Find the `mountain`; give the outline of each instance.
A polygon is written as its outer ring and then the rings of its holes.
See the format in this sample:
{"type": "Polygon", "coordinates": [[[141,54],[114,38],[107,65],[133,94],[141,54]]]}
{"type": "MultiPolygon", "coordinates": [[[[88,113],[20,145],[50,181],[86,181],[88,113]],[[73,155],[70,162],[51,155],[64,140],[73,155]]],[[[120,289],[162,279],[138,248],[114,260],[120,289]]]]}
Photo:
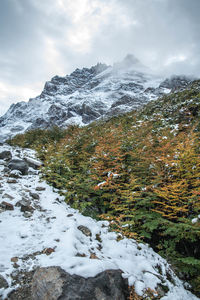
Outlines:
{"type": "MultiPolygon", "coordinates": [[[[43,176],[54,188],[58,188],[68,204],[73,207],[78,209],[84,214],[91,217],[102,218],[110,222],[112,229],[128,237],[148,243],[155,251],[168,260],[179,277],[185,281],[184,286],[190,289],[200,298],[200,171],[200,153],[199,149],[200,133],[200,80],[196,80],[186,87],[182,87],[157,99],[148,103],[139,110],[130,112],[107,119],[101,120],[82,127],[70,126],[66,129],[54,128],[50,130],[33,130],[17,136],[10,141],[11,145],[32,148],[38,151],[39,158],[44,161],[43,176]]],[[[162,299],[192,299],[174,291],[162,299]]],[[[163,82],[164,87],[177,83],[177,78],[163,82]]],[[[140,298],[135,297],[134,299],[148,299],[144,296],[140,298]]],[[[173,286],[174,281],[168,277],[173,286]]],[[[137,268],[134,264],[134,273],[137,268]]],[[[143,268],[143,262],[139,267],[143,268]]],[[[130,250],[125,251],[126,255],[130,250]]],[[[122,262],[123,257],[119,257],[122,262]]],[[[149,297],[153,299],[161,299],[149,297]]]]}
{"type": "Polygon", "coordinates": [[[77,69],[69,75],[64,77],[56,76],[46,83],[41,94],[35,98],[31,99],[27,102],[20,102],[16,104],[12,104],[6,114],[0,118],[0,140],[4,140],[18,133],[22,133],[27,130],[35,128],[47,128],[56,125],[60,127],[65,127],[73,123],[81,125],[86,125],[93,121],[102,117],[108,117],[137,109],[145,104],[150,100],[154,100],[163,94],[186,85],[192,80],[189,78],[177,76],[170,79],[164,80],[160,77],[153,74],[134,57],[135,56],[128,54],[122,62],[116,63],[111,67],[100,63],[90,68],[77,69]]]}

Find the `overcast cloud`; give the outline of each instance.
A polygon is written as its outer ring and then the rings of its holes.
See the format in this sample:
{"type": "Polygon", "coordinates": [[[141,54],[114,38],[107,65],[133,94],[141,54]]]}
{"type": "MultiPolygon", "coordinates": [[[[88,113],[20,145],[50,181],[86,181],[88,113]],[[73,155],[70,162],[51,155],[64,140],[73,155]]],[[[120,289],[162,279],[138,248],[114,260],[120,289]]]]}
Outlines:
{"type": "Polygon", "coordinates": [[[178,74],[191,74],[200,76],[200,0],[0,0],[0,114],[5,112],[11,103],[23,100],[27,101],[30,97],[34,97],[40,93],[45,82],[55,75],[66,75],[78,67],[90,66],[103,61],[108,64],[122,60],[127,53],[132,53],[143,63],[157,72],[168,75],[173,73],[178,74]]]}

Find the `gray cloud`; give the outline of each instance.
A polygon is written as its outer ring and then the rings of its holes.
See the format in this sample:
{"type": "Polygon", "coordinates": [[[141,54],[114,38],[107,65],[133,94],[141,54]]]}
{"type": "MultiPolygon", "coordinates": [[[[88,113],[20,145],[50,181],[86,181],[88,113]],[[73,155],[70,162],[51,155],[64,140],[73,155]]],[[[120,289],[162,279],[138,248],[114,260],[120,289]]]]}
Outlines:
{"type": "Polygon", "coordinates": [[[41,90],[44,82],[56,74],[65,75],[77,67],[90,66],[99,62],[105,62],[111,64],[122,59],[128,53],[133,53],[145,64],[157,72],[164,74],[180,73],[200,75],[200,22],[199,18],[200,4],[199,0],[105,0],[0,0],[0,115],[13,101],[25,100],[38,94],[41,90]]]}

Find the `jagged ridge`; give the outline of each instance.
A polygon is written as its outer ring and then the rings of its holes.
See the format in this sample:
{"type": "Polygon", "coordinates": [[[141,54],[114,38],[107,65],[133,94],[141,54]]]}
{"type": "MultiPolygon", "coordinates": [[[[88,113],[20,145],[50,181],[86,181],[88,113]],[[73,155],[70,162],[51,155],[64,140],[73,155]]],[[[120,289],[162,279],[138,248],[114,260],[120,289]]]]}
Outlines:
{"type": "Polygon", "coordinates": [[[187,85],[191,80],[185,77],[175,77],[172,79],[163,81],[163,78],[150,74],[149,70],[142,65],[133,55],[127,55],[125,59],[121,62],[116,64],[112,67],[100,63],[90,68],[77,69],[72,73],[64,77],[55,76],[49,81],[45,85],[41,95],[29,100],[29,102],[20,102],[16,104],[12,104],[6,114],[0,118],[0,140],[4,140],[18,133],[21,133],[29,129],[38,128],[47,128],[55,125],[64,127],[72,123],[83,125],[87,124],[99,118],[115,115],[137,109],[145,104],[150,100],[155,99],[164,93],[170,92],[173,89],[187,85]]]}

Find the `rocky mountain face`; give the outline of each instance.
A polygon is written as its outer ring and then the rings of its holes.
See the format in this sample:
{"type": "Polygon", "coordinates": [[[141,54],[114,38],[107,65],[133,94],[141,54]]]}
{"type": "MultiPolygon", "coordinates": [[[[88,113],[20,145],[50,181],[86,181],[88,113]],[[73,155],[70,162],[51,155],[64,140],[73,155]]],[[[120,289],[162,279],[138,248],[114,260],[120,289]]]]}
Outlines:
{"type": "Polygon", "coordinates": [[[100,63],[90,68],[77,69],[72,73],[64,77],[55,76],[50,81],[46,82],[43,90],[41,94],[35,98],[31,99],[27,102],[20,102],[16,104],[12,104],[6,114],[0,118],[0,140],[3,141],[17,133],[21,133],[29,129],[38,128],[47,128],[55,125],[64,127],[70,124],[74,124],[84,125],[103,117],[108,117],[137,109],[145,104],[149,101],[157,98],[163,94],[185,86],[192,80],[188,78],[176,76],[170,79],[162,80],[164,79],[154,75],[132,55],[127,55],[123,61],[115,64],[111,67],[100,63]]]}

